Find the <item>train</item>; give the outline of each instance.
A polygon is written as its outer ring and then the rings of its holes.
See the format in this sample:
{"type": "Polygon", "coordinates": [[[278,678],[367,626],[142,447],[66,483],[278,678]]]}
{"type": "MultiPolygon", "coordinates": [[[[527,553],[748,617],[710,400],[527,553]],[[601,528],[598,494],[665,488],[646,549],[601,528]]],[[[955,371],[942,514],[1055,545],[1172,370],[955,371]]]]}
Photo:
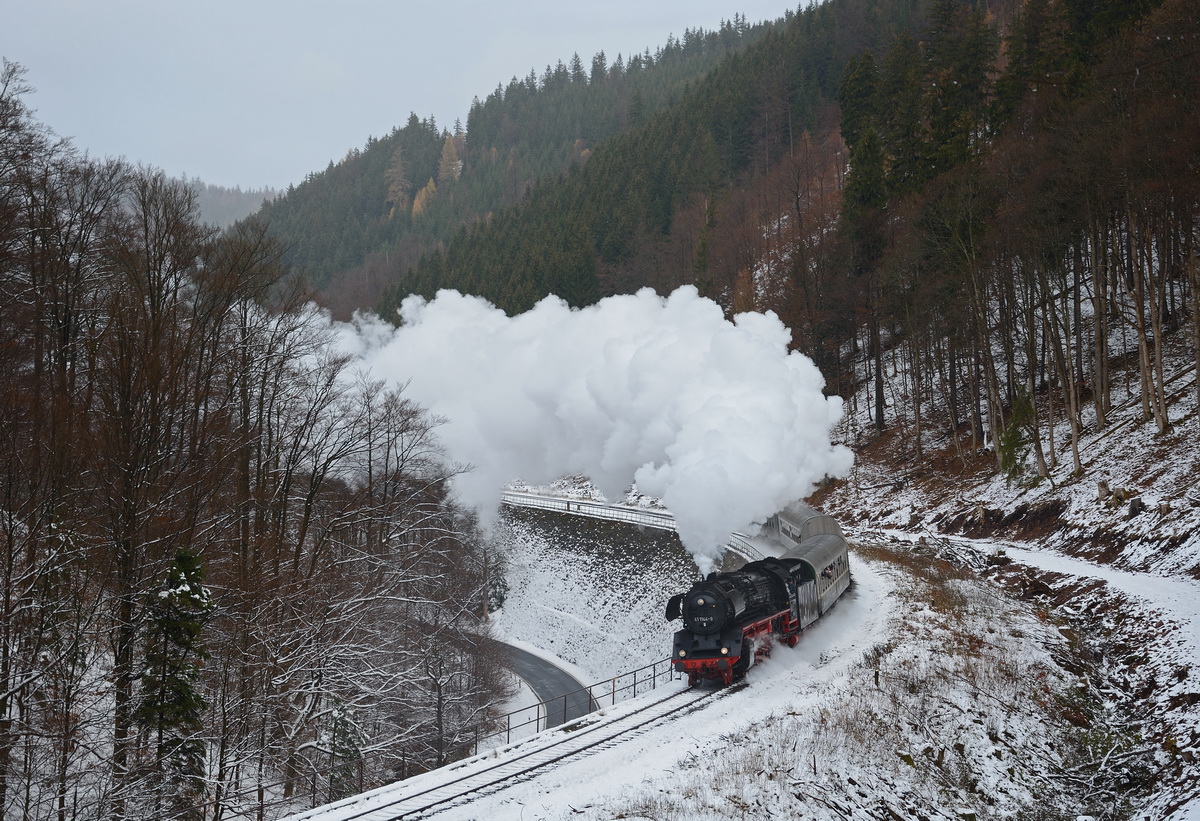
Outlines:
{"type": "Polygon", "coordinates": [[[763,526],[763,536],[782,548],[782,555],[749,562],[734,572],[712,572],[686,592],[671,596],[666,605],[667,622],[682,619],[683,627],[674,634],[671,659],[674,670],[687,675],[689,686],[704,681],[717,681],[727,685],[744,676],[756,657],[766,656],[773,640],[795,647],[802,631],[822,616],[850,588],[851,580],[846,539],[837,520],[798,500],[770,518],[763,526]]]}

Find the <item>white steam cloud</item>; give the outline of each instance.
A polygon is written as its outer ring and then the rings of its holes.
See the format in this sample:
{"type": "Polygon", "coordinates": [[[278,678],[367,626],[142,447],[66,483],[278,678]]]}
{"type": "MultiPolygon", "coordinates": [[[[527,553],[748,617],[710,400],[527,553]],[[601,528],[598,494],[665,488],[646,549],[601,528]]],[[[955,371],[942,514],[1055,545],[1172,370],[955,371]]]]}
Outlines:
{"type": "Polygon", "coordinates": [[[721,553],[730,533],[761,521],[794,500],[806,496],[825,475],[844,476],[853,461],[849,449],[830,443],[830,431],[843,414],[841,398],[823,396],[824,377],[806,356],[786,350],[791,334],[774,314],[745,313],[728,322],[720,307],[688,286],[663,299],[649,288],[574,311],[556,297],[547,297],[527,313],[510,318],[483,299],[443,290],[433,301],[411,296],[402,303],[399,330],[373,317],[357,317],[353,335],[344,342],[377,377],[408,385],[407,395],[449,421],[438,431],[452,458],[476,467],[456,480],[457,495],[486,515],[497,507],[503,484],[517,478],[540,484],[575,473],[588,476],[609,499],[621,498],[631,482],[664,502],[675,516],[681,541],[705,574],[721,553]]]}

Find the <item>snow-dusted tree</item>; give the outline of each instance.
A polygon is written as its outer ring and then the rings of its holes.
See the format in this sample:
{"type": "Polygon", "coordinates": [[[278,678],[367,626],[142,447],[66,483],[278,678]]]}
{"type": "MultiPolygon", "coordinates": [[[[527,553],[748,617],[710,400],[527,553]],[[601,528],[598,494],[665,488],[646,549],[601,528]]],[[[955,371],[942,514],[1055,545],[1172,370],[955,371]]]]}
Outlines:
{"type": "Polygon", "coordinates": [[[205,761],[205,741],[202,733],[205,701],[200,691],[202,662],[209,656],[200,633],[211,615],[212,601],[202,582],[202,569],[198,557],[185,547],[177,551],[162,587],[152,595],[146,605],[145,654],[140,697],[135,719],[149,739],[147,767],[155,799],[155,812],[184,820],[202,818],[201,804],[204,793],[205,761]]]}
{"type": "Polygon", "coordinates": [[[481,630],[472,629],[469,619],[448,630],[439,630],[433,625],[426,625],[432,630],[415,647],[419,660],[418,675],[414,680],[400,719],[409,723],[417,733],[409,749],[429,767],[438,767],[469,753],[481,730],[487,727],[495,707],[496,679],[501,663],[493,641],[481,630]]]}
{"type": "Polygon", "coordinates": [[[329,801],[334,801],[360,790],[362,785],[359,776],[363,761],[363,746],[366,739],[365,734],[355,721],[353,714],[342,705],[336,705],[331,712],[329,719],[329,725],[325,742],[331,762],[329,776],[329,801]]]}
{"type": "Polygon", "coordinates": [[[140,639],[147,593],[165,571],[177,548],[194,542],[223,465],[215,449],[222,419],[216,381],[219,350],[214,343],[215,324],[223,320],[222,306],[208,303],[213,294],[196,288],[194,276],[211,234],[197,222],[192,189],[159,173],[139,174],[133,181],[126,206],[113,216],[113,230],[104,254],[110,275],[100,309],[105,317],[95,362],[95,412],[92,418],[93,474],[96,485],[96,519],[100,524],[96,561],[112,571],[105,583],[111,605],[113,661],[113,773],[116,780],[112,815],[124,819],[130,801],[144,792],[133,767],[138,755],[138,728],[134,717],[140,668],[140,639]]]}
{"type": "Polygon", "coordinates": [[[83,466],[88,452],[87,414],[98,288],[105,277],[99,254],[109,215],[123,193],[129,169],[121,162],[89,162],[36,124],[22,98],[28,91],[21,67],[5,61],[0,69],[0,814],[33,818],[65,813],[84,789],[101,790],[106,770],[87,751],[97,734],[97,713],[88,699],[97,691],[92,640],[97,630],[95,572],[87,561],[92,529],[86,519],[91,493],[83,466]]]}
{"type": "Polygon", "coordinates": [[[361,733],[363,777],[377,784],[404,755],[428,766],[437,759],[417,742],[432,732],[436,697],[420,690],[423,629],[456,648],[443,671],[456,695],[471,681],[473,706],[454,720],[464,728],[494,700],[496,676],[474,661],[472,637],[482,632],[483,575],[474,524],[450,503],[446,482],[457,469],[438,453],[434,419],[398,392],[351,380],[323,322],[286,278],[280,248],[251,220],[218,237],[200,222],[189,187],[120,162],[91,163],[38,128],[21,102],[20,70],[6,63],[0,75],[0,760],[0,814],[30,819],[184,817],[206,803],[210,818],[253,803],[265,814],[272,782],[303,803],[324,795],[331,710],[341,704],[361,733]],[[213,598],[211,621],[198,576],[201,565],[213,598]],[[412,725],[395,721],[410,702],[421,715],[412,725]],[[212,657],[199,667],[204,644],[212,657]]]}

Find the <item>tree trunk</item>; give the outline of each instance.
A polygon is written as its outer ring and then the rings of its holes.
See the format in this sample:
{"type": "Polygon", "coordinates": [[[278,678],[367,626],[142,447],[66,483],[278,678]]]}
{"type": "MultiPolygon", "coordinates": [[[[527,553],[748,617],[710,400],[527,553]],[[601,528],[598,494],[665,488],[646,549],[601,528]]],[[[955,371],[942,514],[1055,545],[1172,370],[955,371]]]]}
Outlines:
{"type": "Polygon", "coordinates": [[[1194,372],[1193,377],[1198,403],[1200,403],[1200,260],[1193,250],[1186,261],[1187,274],[1189,285],[1189,290],[1193,344],[1193,362],[1194,372]]]}
{"type": "MultiPolygon", "coordinates": [[[[114,702],[113,725],[113,748],[112,761],[114,786],[112,806],[113,821],[123,821],[126,817],[126,799],[132,786],[130,768],[130,762],[134,741],[133,714],[133,686],[136,675],[135,660],[136,627],[134,594],[128,581],[131,559],[121,558],[127,588],[119,595],[117,603],[117,622],[113,658],[114,702]]],[[[132,554],[132,545],[128,541],[120,547],[124,558],[132,554]]]]}
{"type": "Polygon", "coordinates": [[[1071,332],[1066,319],[1071,309],[1065,303],[1060,310],[1058,303],[1060,298],[1064,303],[1071,297],[1065,293],[1055,294],[1051,291],[1049,282],[1044,282],[1043,288],[1048,295],[1046,320],[1049,331],[1053,353],[1052,358],[1059,383],[1062,387],[1070,433],[1074,475],[1078,476],[1083,472],[1079,447],[1080,426],[1078,389],[1073,378],[1073,368],[1074,358],[1070,349],[1071,332]]]}
{"type": "Polygon", "coordinates": [[[883,364],[881,334],[878,316],[873,313],[870,325],[870,348],[874,369],[874,420],[877,433],[882,433],[885,428],[885,402],[883,364]]]}
{"type": "Polygon", "coordinates": [[[1160,435],[1170,431],[1170,420],[1166,397],[1167,386],[1163,362],[1163,315],[1166,303],[1166,284],[1167,278],[1163,265],[1163,250],[1154,255],[1151,245],[1151,239],[1148,235],[1140,245],[1142,253],[1141,265],[1149,292],[1150,331],[1152,339],[1152,362],[1151,377],[1153,389],[1152,396],[1154,415],[1160,435]]]}
{"type": "Polygon", "coordinates": [[[1094,332],[1093,351],[1094,366],[1093,397],[1097,428],[1101,430],[1107,427],[1111,400],[1108,345],[1109,335],[1109,257],[1104,225],[1094,220],[1091,238],[1093,263],[1092,269],[1093,279],[1092,303],[1094,332]]]}
{"type": "Polygon", "coordinates": [[[912,402],[914,417],[914,426],[915,454],[918,461],[923,457],[922,434],[922,392],[924,370],[922,366],[922,353],[919,341],[919,337],[911,323],[910,316],[909,346],[911,353],[911,368],[912,402]]]}

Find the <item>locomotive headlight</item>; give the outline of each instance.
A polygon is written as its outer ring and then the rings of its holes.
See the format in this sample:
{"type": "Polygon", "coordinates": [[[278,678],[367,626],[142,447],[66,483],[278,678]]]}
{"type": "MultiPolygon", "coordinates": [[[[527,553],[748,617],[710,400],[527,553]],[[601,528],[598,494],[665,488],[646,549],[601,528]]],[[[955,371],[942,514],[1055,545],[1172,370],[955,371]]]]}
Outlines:
{"type": "Polygon", "coordinates": [[[696,600],[696,604],[703,606],[701,605],[707,604],[706,603],[705,599],[701,597],[696,600]]]}
{"type": "Polygon", "coordinates": [[[684,658],[682,657],[686,657],[686,650],[681,649],[678,653],[679,657],[684,658]]]}
{"type": "Polygon", "coordinates": [[[722,647],[720,651],[722,655],[727,655],[729,651],[727,647],[722,647]]]}

